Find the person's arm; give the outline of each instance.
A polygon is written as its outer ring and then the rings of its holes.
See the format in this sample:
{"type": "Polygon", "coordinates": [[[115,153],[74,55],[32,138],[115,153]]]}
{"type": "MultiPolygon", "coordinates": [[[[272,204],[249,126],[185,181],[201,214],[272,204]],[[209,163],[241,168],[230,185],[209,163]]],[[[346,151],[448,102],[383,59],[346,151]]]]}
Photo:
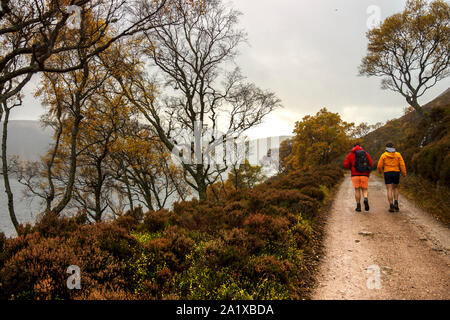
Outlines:
{"type": "Polygon", "coordinates": [[[351,158],[351,153],[349,153],[346,157],[344,163],[344,167],[347,169],[351,169],[351,165],[352,167],[350,156],[351,158]]]}
{"type": "Polygon", "coordinates": [[[367,157],[369,162],[370,168],[371,171],[373,168],[373,161],[369,153],[366,152],[367,157]]]}
{"type": "Polygon", "coordinates": [[[378,162],[378,164],[377,168],[379,173],[381,174],[384,166],[384,153],[380,158],[378,162]]]}
{"type": "Polygon", "coordinates": [[[406,166],[404,160],[401,155],[400,153],[398,154],[399,160],[400,169],[404,177],[408,176],[407,175],[406,166]]]}

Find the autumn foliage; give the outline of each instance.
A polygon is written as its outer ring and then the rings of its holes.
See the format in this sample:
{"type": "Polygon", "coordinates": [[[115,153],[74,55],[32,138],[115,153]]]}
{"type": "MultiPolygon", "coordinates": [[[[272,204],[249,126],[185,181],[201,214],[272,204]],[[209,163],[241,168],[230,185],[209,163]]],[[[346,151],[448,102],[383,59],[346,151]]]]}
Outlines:
{"type": "Polygon", "coordinates": [[[331,166],[323,166],[303,172],[294,172],[274,177],[255,187],[216,202],[194,200],[175,204],[173,210],[150,211],[144,214],[140,206],[111,222],[89,223],[85,212],[69,219],[49,213],[33,226],[22,226],[23,234],[10,240],[0,235],[0,298],[5,299],[245,299],[297,299],[302,297],[304,262],[311,253],[309,248],[316,235],[315,225],[317,214],[328,192],[342,177],[342,171],[331,166]],[[81,269],[81,290],[68,290],[66,284],[67,277],[66,268],[71,265],[78,265],[81,269]]]}
{"type": "Polygon", "coordinates": [[[407,166],[408,176],[401,184],[401,191],[418,205],[445,223],[450,224],[450,203],[448,195],[450,190],[450,93],[448,91],[424,106],[424,113],[427,117],[419,117],[415,111],[408,111],[403,117],[389,121],[382,127],[370,133],[364,138],[367,149],[377,160],[384,151],[386,141],[393,141],[397,149],[402,155],[407,166]]]}
{"type": "Polygon", "coordinates": [[[280,148],[282,169],[289,170],[302,170],[319,165],[326,165],[331,163],[349,149],[352,143],[351,136],[354,127],[354,123],[348,123],[342,120],[339,114],[331,112],[324,108],[315,115],[307,115],[302,120],[297,122],[294,131],[295,136],[290,140],[284,141],[280,148]]]}
{"type": "Polygon", "coordinates": [[[0,98],[6,109],[6,100],[13,97],[21,103],[21,90],[35,73],[43,77],[37,93],[47,107],[42,123],[54,130],[53,142],[42,161],[7,163],[5,125],[2,146],[3,177],[8,187],[8,170],[14,171],[30,196],[40,198],[45,208],[34,225],[20,225],[15,217],[12,192],[7,188],[9,213],[18,236],[10,239],[0,233],[0,299],[297,299],[303,298],[307,262],[314,254],[312,247],[317,241],[317,225],[321,208],[330,190],[342,178],[342,171],[329,164],[347,148],[352,125],[325,109],[297,123],[291,149],[284,148],[286,172],[264,182],[262,168],[245,162],[240,166],[211,166],[204,163],[176,165],[171,159],[175,132],[195,129],[200,118],[204,128],[217,128],[224,120],[234,135],[240,135],[262,122],[265,116],[282,104],[276,95],[247,81],[238,68],[226,71],[247,36],[237,25],[239,13],[220,1],[75,1],[82,9],[80,30],[72,31],[64,25],[69,16],[58,6],[69,1],[30,2],[23,6],[11,5],[14,1],[6,1],[5,10],[0,12],[0,30],[5,36],[1,38],[10,53],[0,49],[0,98]],[[76,265],[81,269],[81,289],[69,290],[67,267],[76,265]],[[190,191],[195,190],[200,200],[185,201],[190,191]],[[178,200],[171,210],[165,209],[174,197],[178,200]],[[222,175],[231,168],[227,181],[222,181],[222,175]]]}
{"type": "Polygon", "coordinates": [[[360,75],[382,77],[382,88],[391,90],[400,94],[405,98],[406,102],[423,117],[424,111],[419,100],[428,90],[447,77],[449,73],[450,55],[449,56],[450,44],[449,22],[450,18],[450,6],[447,1],[439,0],[428,1],[420,0],[408,0],[403,11],[386,18],[380,25],[368,31],[367,36],[368,41],[367,54],[363,59],[360,66],[360,75]]]}

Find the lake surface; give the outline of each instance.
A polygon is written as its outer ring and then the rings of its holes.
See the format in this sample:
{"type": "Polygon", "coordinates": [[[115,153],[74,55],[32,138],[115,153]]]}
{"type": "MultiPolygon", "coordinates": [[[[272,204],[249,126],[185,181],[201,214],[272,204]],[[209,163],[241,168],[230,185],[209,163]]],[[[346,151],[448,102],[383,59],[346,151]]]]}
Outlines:
{"type": "MultiPolygon", "coordinates": [[[[19,223],[34,222],[38,213],[40,212],[41,207],[38,199],[31,200],[29,199],[24,199],[23,194],[24,186],[20,184],[17,180],[10,179],[11,188],[14,195],[14,201],[16,216],[19,222],[19,223]]],[[[7,204],[7,195],[6,195],[3,181],[3,177],[0,177],[0,232],[4,232],[6,236],[11,237],[16,235],[15,230],[10,218],[8,209],[7,204]]]]}
{"type": "MultiPolygon", "coordinates": [[[[23,197],[23,190],[26,188],[16,180],[11,178],[10,181],[12,191],[14,195],[14,205],[16,216],[20,224],[21,223],[34,223],[38,215],[44,208],[40,202],[41,199],[37,198],[31,199],[23,197]]],[[[11,221],[7,205],[7,197],[4,186],[3,177],[0,176],[0,232],[4,232],[7,237],[13,237],[17,235],[13,225],[11,221]]],[[[170,197],[167,202],[166,208],[170,209],[175,201],[179,201],[177,197],[170,197]]],[[[130,208],[126,205],[125,211],[130,208]]],[[[105,211],[105,217],[107,214],[105,211]]]]}
{"type": "MultiPolygon", "coordinates": [[[[16,180],[11,177],[10,182],[14,198],[14,204],[16,216],[20,224],[21,223],[33,223],[40,212],[44,209],[40,202],[41,199],[37,198],[32,199],[23,197],[23,190],[26,188],[16,180]]],[[[10,218],[7,203],[7,197],[4,186],[3,177],[0,176],[0,232],[4,232],[7,237],[12,237],[16,236],[15,230],[10,218]]],[[[170,197],[165,208],[171,209],[174,202],[180,200],[176,197],[170,197]]],[[[266,168],[262,167],[269,170],[264,172],[267,177],[269,177],[275,174],[274,169],[270,167],[266,168]]],[[[189,199],[196,194],[192,189],[192,193],[189,199]]]]}

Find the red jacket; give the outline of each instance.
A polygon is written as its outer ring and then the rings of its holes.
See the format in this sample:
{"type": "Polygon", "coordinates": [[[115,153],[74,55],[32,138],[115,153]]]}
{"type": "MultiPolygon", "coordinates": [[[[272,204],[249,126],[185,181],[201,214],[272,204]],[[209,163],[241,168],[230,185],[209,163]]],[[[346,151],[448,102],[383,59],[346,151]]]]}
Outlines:
{"type": "MultiPolygon", "coordinates": [[[[364,150],[360,146],[356,146],[347,156],[344,163],[344,167],[347,169],[351,169],[351,175],[354,176],[370,176],[370,170],[365,172],[359,172],[356,170],[354,166],[355,162],[355,151],[358,150],[364,150]]],[[[366,151],[367,158],[369,162],[370,167],[373,167],[373,161],[369,154],[366,151]]]]}

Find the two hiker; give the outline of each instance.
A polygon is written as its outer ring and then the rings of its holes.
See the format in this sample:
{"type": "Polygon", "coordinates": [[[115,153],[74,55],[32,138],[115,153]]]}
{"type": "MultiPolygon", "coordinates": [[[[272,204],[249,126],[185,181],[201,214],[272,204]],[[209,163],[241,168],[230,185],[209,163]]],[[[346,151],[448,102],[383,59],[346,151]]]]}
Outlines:
{"type": "MultiPolygon", "coordinates": [[[[352,182],[355,189],[355,197],[357,205],[356,211],[361,212],[361,190],[363,194],[365,210],[369,212],[368,189],[368,184],[371,170],[373,166],[373,162],[369,154],[357,143],[352,150],[347,156],[344,163],[344,167],[351,170],[352,182]]],[[[400,153],[395,150],[393,143],[389,142],[386,146],[386,150],[379,159],[377,168],[380,174],[384,171],[384,177],[387,190],[387,195],[389,203],[389,211],[392,212],[399,211],[398,197],[399,193],[398,187],[400,180],[400,172],[406,178],[406,167],[403,159],[400,153]]]]}

